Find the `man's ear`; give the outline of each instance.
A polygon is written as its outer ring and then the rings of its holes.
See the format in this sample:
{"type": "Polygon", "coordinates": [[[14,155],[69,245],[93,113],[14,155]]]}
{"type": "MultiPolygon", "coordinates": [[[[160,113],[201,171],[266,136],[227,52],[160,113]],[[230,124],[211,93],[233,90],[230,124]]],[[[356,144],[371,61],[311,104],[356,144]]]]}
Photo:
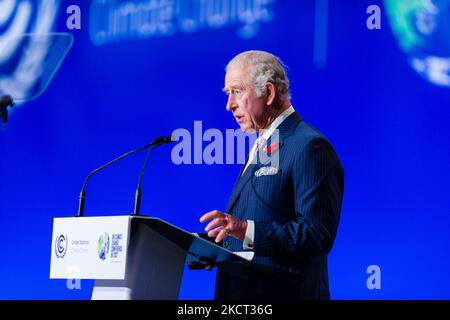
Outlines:
{"type": "Polygon", "coordinates": [[[270,82],[269,81],[266,85],[266,100],[267,98],[266,104],[270,106],[271,105],[274,103],[277,93],[277,92],[276,88],[274,84],[270,82]]]}

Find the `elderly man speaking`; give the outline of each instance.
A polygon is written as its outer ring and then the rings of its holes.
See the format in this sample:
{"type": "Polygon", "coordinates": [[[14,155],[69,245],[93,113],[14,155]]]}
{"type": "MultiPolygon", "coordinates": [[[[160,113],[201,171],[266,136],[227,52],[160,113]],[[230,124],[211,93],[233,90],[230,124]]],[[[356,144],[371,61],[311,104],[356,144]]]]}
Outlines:
{"type": "Polygon", "coordinates": [[[275,55],[261,51],[247,51],[236,56],[227,64],[224,90],[229,98],[226,106],[244,132],[258,132],[259,136],[234,186],[225,213],[215,210],[202,215],[200,222],[209,221],[205,229],[210,237],[215,237],[216,242],[223,241],[223,247],[233,251],[253,250],[255,255],[251,263],[245,265],[233,263],[221,265],[217,272],[215,299],[329,299],[327,255],[331,250],[338,228],[344,185],[343,169],[337,155],[329,141],[318,130],[307,124],[291,105],[289,81],[282,63],[275,55]],[[259,160],[264,155],[270,157],[278,156],[276,165],[259,160]]]}

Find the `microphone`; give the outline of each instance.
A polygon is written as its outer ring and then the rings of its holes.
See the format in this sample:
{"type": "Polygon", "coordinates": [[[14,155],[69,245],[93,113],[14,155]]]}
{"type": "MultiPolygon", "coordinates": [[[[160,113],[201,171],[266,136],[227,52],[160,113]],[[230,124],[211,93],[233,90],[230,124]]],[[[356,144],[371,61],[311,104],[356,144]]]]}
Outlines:
{"type": "Polygon", "coordinates": [[[128,156],[148,148],[155,147],[164,143],[166,143],[167,139],[173,140],[170,138],[172,136],[166,137],[161,136],[156,138],[150,143],[146,145],[130,151],[114,159],[100,167],[90,172],[86,177],[83,184],[79,197],[78,209],[77,216],[79,217],[83,216],[84,212],[85,199],[86,195],[85,191],[87,183],[91,177],[91,176],[105,168],[111,165],[128,156]]]}
{"type": "Polygon", "coordinates": [[[159,139],[157,143],[153,146],[148,149],[143,165],[142,165],[139,177],[137,188],[135,194],[135,199],[134,206],[133,215],[139,215],[140,211],[141,197],[142,192],[141,185],[143,176],[149,157],[151,151],[156,148],[163,144],[165,144],[170,143],[174,141],[172,136],[168,136],[164,138],[162,137],[156,138],[159,139]]]}

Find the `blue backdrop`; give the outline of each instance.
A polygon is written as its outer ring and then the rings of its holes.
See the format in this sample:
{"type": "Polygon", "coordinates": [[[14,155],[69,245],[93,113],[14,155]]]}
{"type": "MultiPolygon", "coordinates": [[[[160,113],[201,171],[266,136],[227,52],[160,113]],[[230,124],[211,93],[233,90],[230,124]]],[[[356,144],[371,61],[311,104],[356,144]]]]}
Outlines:
{"type": "MultiPolygon", "coordinates": [[[[214,0],[80,1],[24,1],[3,1],[0,7],[0,39],[12,29],[16,20],[22,23],[25,32],[48,31],[70,32],[74,38],[73,47],[45,93],[37,99],[15,107],[8,124],[0,133],[0,299],[89,299],[94,281],[82,280],[80,290],[68,290],[64,280],[49,280],[53,218],[76,214],[78,194],[84,178],[89,171],[119,155],[179,128],[184,128],[194,134],[194,121],[202,121],[203,131],[214,127],[223,132],[238,126],[225,108],[226,97],[222,92],[225,63],[239,52],[251,49],[267,50],[279,56],[288,66],[294,107],[306,120],[324,133],[335,146],[345,169],[345,193],[339,230],[329,261],[331,295],[333,299],[450,299],[449,256],[450,199],[449,195],[450,133],[450,56],[449,1],[431,1],[440,11],[427,17],[435,21],[430,32],[419,20],[420,14],[434,12],[421,0],[402,6],[400,1],[357,0],[353,1],[214,0]],[[81,30],[68,30],[66,8],[75,3],[81,8],[81,30]],[[369,290],[366,283],[369,265],[378,265],[381,271],[381,290],[369,290]],[[381,10],[381,29],[368,29],[366,8],[375,3],[381,10]],[[28,3],[29,17],[18,17],[23,3],[28,3]]],[[[171,145],[161,147],[151,156],[143,184],[142,212],[168,221],[192,232],[204,229],[197,219],[204,213],[213,209],[224,210],[241,165],[207,164],[175,165],[171,160],[171,145]]],[[[86,216],[131,213],[138,174],[145,154],[137,154],[94,177],[87,186],[86,216]]],[[[190,271],[186,267],[180,293],[180,299],[212,299],[216,272],[190,271]]],[[[10,54],[0,58],[3,75],[11,73],[10,54]]]]}

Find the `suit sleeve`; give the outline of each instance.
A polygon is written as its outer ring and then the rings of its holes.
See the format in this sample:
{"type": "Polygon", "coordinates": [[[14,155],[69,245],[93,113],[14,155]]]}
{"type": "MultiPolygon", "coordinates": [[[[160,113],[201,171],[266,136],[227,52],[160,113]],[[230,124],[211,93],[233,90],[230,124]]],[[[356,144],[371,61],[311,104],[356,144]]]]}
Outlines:
{"type": "Polygon", "coordinates": [[[343,171],[339,160],[332,147],[326,139],[317,138],[307,143],[296,155],[293,164],[291,175],[295,204],[295,218],[284,224],[280,224],[273,222],[255,222],[255,229],[254,250],[256,255],[286,258],[294,258],[309,255],[321,255],[326,254],[331,250],[336,234],[339,222],[343,193],[343,171]]]}

